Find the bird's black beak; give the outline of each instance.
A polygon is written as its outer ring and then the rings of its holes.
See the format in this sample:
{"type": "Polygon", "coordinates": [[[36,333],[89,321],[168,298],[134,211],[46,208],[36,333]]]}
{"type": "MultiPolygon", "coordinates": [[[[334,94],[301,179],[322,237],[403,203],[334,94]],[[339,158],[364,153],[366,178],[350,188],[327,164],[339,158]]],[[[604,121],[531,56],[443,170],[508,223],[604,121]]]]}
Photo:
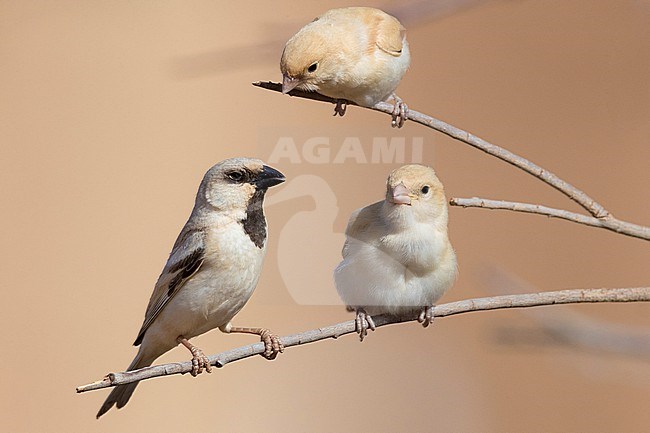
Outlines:
{"type": "Polygon", "coordinates": [[[256,179],[253,183],[259,189],[266,189],[281,183],[285,181],[285,177],[282,173],[275,169],[269,166],[263,165],[263,169],[256,179]]]}

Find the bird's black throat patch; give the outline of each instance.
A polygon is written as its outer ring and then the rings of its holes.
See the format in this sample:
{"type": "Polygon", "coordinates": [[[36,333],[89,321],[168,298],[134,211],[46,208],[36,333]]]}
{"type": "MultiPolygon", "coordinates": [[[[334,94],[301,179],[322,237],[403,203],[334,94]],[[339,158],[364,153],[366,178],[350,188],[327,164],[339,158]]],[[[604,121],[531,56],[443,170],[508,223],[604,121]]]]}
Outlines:
{"type": "Polygon", "coordinates": [[[264,245],[267,235],[265,218],[263,210],[263,202],[266,189],[260,189],[255,191],[255,192],[249,201],[246,211],[246,219],[242,221],[242,224],[245,232],[256,246],[261,249],[264,245]]]}

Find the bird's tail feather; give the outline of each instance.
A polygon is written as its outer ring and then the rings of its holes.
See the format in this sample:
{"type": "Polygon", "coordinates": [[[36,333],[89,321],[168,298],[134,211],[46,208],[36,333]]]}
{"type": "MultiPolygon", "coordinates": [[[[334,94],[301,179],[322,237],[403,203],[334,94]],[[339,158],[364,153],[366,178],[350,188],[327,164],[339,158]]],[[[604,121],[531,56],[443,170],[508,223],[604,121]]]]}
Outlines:
{"type": "MultiPolygon", "coordinates": [[[[96,416],[97,419],[103,415],[115,405],[116,405],[118,409],[121,408],[127,404],[139,382],[135,382],[129,384],[116,386],[111,392],[99,410],[96,416]]],[[[126,371],[130,371],[149,366],[153,363],[154,359],[147,359],[143,357],[141,353],[138,353],[126,371]]]]}

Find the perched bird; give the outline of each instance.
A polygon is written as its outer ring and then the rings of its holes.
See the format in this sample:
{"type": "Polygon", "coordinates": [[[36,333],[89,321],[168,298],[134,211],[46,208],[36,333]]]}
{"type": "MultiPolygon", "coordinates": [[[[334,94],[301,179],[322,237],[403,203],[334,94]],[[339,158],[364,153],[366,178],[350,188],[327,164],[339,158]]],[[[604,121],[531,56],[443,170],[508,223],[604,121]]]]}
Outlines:
{"type": "Polygon", "coordinates": [[[375,325],[371,315],[385,313],[399,316],[420,312],[418,319],[426,328],[433,319],[433,304],[453,285],[457,272],[456,255],[449,240],[447,231],[448,209],[443,187],[432,168],[414,164],[403,166],[393,171],[387,179],[386,199],[355,211],[351,216],[346,231],[346,241],[342,250],[343,259],[333,272],[338,293],[350,310],[356,310],[356,329],[362,341],[367,334],[368,329],[375,330],[375,325]]]}
{"type": "MultiPolygon", "coordinates": [[[[215,328],[227,333],[240,332],[260,335],[265,344],[264,356],[271,359],[284,349],[279,339],[267,329],[235,327],[229,322],[240,311],[252,294],[258,281],[266,249],[267,227],[262,205],[267,189],[284,181],[285,175],[256,159],[232,158],[218,163],[208,170],[200,185],[192,212],[176,241],[165,266],[156,284],[145,314],[145,318],[134,344],[141,347],[127,370],[133,370],[149,366],[160,356],[180,343],[192,352],[192,375],[197,376],[204,368],[211,373],[209,360],[200,349],[188,340],[215,328]]],[[[127,404],[138,382],[115,387],[97,413],[97,419],[116,404],[119,409],[127,404]]]]}
{"type": "Polygon", "coordinates": [[[392,126],[402,127],[409,109],[394,92],[410,64],[410,54],[404,28],[397,19],[378,9],[366,7],[349,7],[329,10],[305,26],[287,41],[282,54],[280,66],[283,77],[282,93],[287,93],[296,88],[307,91],[314,91],[339,100],[334,113],[343,116],[345,112],[345,99],[367,108],[393,97],[395,104],[392,126]]]}

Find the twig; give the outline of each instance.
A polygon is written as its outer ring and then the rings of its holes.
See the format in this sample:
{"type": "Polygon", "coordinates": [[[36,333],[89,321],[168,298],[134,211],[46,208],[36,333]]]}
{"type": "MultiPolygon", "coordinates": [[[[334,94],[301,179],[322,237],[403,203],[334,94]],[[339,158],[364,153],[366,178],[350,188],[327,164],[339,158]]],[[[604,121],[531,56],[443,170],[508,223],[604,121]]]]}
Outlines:
{"type": "MultiPolygon", "coordinates": [[[[616,219],[606,209],[587,194],[534,163],[507,150],[442,121],[410,109],[407,116],[408,119],[433,129],[500,159],[536,177],[559,191],[588,211],[593,217],[606,222],[605,227],[618,233],[647,240],[650,240],[650,228],[636,225],[616,219]]],[[[337,100],[312,92],[306,92],[295,89],[288,93],[292,96],[336,104],[337,100]]],[[[385,102],[381,102],[372,107],[363,107],[392,115],[393,105],[385,102]]],[[[274,91],[281,92],[281,84],[272,82],[254,82],[254,86],[274,91]]],[[[352,102],[347,102],[351,105],[358,105],[352,102]]]]}
{"type": "Polygon", "coordinates": [[[564,210],[538,205],[525,203],[486,199],[474,197],[472,198],[451,198],[449,202],[454,206],[471,207],[501,210],[508,210],[518,212],[537,214],[566,220],[585,225],[607,229],[616,232],[643,239],[650,239],[650,228],[630,223],[623,222],[611,216],[606,218],[596,218],[564,210]]]}
{"type": "MultiPolygon", "coordinates": [[[[529,294],[508,295],[459,301],[436,306],[433,313],[437,318],[475,311],[511,308],[517,308],[559,304],[610,302],[635,302],[650,301],[650,287],[641,287],[637,288],[613,288],[564,290],[529,294]]],[[[76,389],[78,393],[129,383],[151,378],[175,374],[184,374],[191,371],[192,365],[190,361],[154,366],[128,372],[110,373],[100,381],[80,386],[76,389]]],[[[280,338],[286,348],[331,338],[335,338],[355,332],[355,322],[352,320],[337,324],[280,338]]],[[[221,367],[229,363],[263,353],[264,343],[256,343],[208,357],[212,366],[221,367]]],[[[416,320],[416,317],[398,317],[382,315],[373,318],[377,327],[416,320]]]]}
{"type": "MultiPolygon", "coordinates": [[[[566,195],[588,211],[595,217],[602,218],[609,214],[600,204],[583,192],[564,181],[552,173],[521,157],[509,151],[444,122],[410,109],[406,118],[431,128],[483,151],[515,166],[542,180],[566,195]]],[[[336,104],[336,99],[327,97],[314,92],[306,92],[294,89],[288,95],[336,104]]],[[[252,85],[279,92],[283,91],[281,84],[272,82],[256,82],[252,85]]],[[[372,110],[392,114],[394,107],[390,104],[381,102],[372,107],[366,107],[372,110]]],[[[348,103],[352,105],[358,105],[349,101],[348,103]]]]}

